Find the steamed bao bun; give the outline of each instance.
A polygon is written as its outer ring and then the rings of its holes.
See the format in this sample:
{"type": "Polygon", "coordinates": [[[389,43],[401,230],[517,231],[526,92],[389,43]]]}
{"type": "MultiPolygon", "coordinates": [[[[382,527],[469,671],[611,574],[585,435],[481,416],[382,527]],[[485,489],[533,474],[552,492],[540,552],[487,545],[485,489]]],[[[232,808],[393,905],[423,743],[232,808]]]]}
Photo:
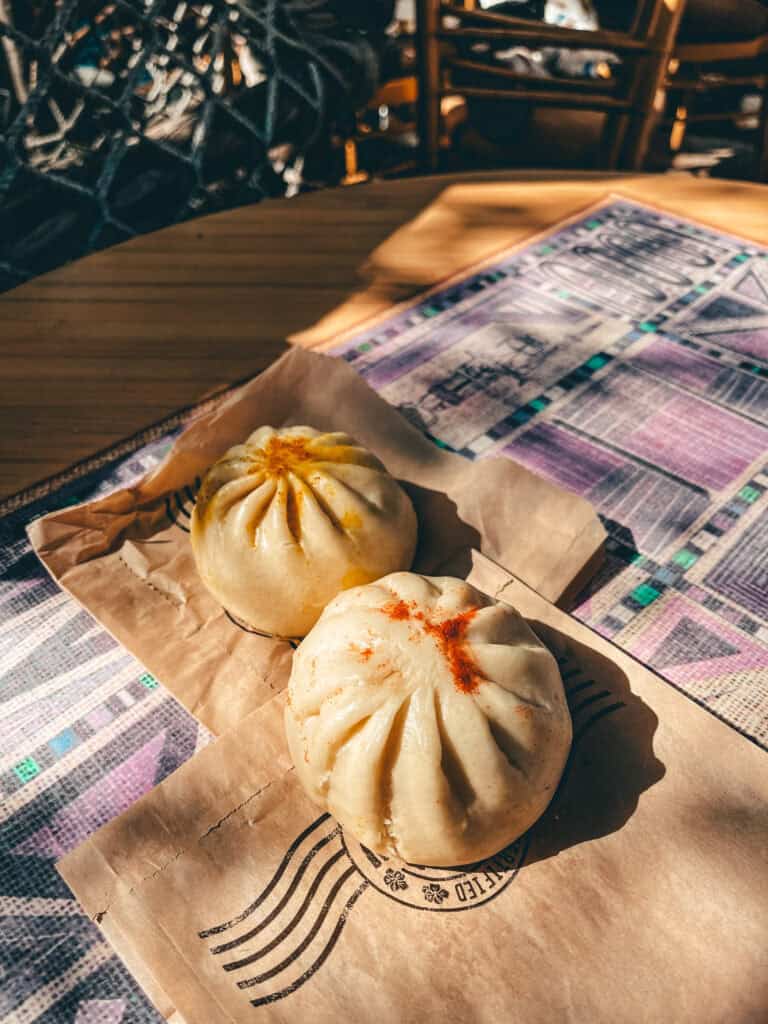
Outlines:
{"type": "Polygon", "coordinates": [[[282,636],[303,636],[311,628],[327,603],[341,591],[411,565],[416,543],[417,521],[410,499],[378,459],[345,433],[323,433],[305,425],[278,430],[260,427],[242,444],[231,448],[208,472],[199,491],[191,523],[191,542],[199,574],[211,593],[224,608],[252,627],[282,636]]]}
{"type": "Polygon", "coordinates": [[[464,864],[491,856],[525,832],[547,807],[562,774],[572,738],[571,721],[556,660],[513,608],[490,599],[459,579],[395,573],[368,585],[345,591],[332,601],[294,655],[285,719],[287,739],[297,774],[308,795],[369,849],[413,863],[440,866],[464,864]]]}

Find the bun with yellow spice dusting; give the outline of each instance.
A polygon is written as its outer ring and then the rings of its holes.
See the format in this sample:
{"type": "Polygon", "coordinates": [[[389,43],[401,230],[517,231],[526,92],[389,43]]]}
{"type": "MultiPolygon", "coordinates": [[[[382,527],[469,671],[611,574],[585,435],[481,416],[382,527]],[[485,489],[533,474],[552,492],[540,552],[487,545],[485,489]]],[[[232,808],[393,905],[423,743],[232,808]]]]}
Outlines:
{"type": "Polygon", "coordinates": [[[270,426],[258,429],[245,442],[230,449],[210,468],[202,483],[192,517],[191,540],[198,571],[207,588],[227,611],[253,628],[284,637],[301,637],[309,631],[324,607],[338,592],[410,566],[416,545],[417,526],[415,513],[409,497],[376,457],[345,433],[323,433],[305,425],[276,430],[270,426]]]}

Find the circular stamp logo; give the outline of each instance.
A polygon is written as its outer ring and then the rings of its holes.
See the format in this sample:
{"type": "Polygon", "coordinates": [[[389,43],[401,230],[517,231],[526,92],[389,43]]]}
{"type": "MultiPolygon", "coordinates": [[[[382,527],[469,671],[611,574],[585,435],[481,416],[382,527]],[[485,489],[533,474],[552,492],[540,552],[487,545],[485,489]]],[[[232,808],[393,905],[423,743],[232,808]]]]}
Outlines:
{"type": "Polygon", "coordinates": [[[524,836],[493,856],[474,864],[450,868],[429,867],[409,864],[373,853],[348,834],[343,832],[343,842],[351,861],[376,890],[397,902],[419,910],[450,912],[468,910],[488,902],[496,897],[514,880],[524,860],[528,845],[528,837],[524,836]]]}

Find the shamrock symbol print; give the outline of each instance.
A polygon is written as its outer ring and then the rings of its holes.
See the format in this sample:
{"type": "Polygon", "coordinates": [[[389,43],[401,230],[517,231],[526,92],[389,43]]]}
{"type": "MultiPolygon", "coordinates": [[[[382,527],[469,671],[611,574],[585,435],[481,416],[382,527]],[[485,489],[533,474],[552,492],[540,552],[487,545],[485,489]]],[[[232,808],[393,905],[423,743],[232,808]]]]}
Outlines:
{"type": "Polygon", "coordinates": [[[426,900],[432,903],[442,904],[444,900],[448,898],[449,893],[437,883],[432,883],[422,886],[422,891],[426,900]]]}
{"type": "Polygon", "coordinates": [[[409,887],[405,875],[401,870],[387,869],[384,875],[384,882],[393,892],[405,890],[409,887]]]}

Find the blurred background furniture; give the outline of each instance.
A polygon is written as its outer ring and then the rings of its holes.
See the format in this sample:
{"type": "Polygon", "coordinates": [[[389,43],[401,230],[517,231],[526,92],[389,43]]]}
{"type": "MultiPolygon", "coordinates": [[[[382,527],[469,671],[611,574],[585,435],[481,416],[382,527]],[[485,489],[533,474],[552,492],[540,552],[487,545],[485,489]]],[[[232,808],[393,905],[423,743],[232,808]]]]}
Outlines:
{"type": "Polygon", "coordinates": [[[213,3],[171,0],[142,3],[115,0],[0,0],[0,291],[79,255],[186,218],[272,196],[294,194],[307,180],[325,184],[333,180],[332,140],[336,131],[345,132],[379,85],[384,30],[393,17],[393,0],[285,0],[267,5],[254,0],[217,0],[213,3]]]}
{"type": "Polygon", "coordinates": [[[357,115],[354,135],[344,141],[344,185],[355,184],[369,179],[371,170],[379,176],[393,177],[418,170],[418,137],[414,115],[418,99],[418,81],[415,75],[405,75],[393,79],[381,85],[365,109],[357,115]]]}
{"type": "Polygon", "coordinates": [[[0,292],[90,251],[208,212],[335,184],[353,185],[373,178],[411,176],[438,166],[444,170],[543,167],[566,169],[638,168],[764,179],[768,173],[766,107],[768,0],[370,0],[284,0],[268,6],[252,0],[159,0],[152,4],[116,0],[0,0],[0,292]]]}
{"type": "MultiPolygon", "coordinates": [[[[646,165],[656,171],[672,168],[727,177],[766,179],[766,82],[768,78],[768,0],[686,0],[664,86],[666,93],[663,112],[646,165]]],[[[613,0],[599,5],[601,26],[613,31],[628,23],[636,9],[635,0],[613,0]]]]}
{"type": "MultiPolygon", "coordinates": [[[[607,113],[600,148],[602,166],[640,168],[647,151],[656,114],[654,103],[664,79],[683,5],[662,0],[638,0],[623,29],[585,31],[527,20],[497,11],[516,5],[502,4],[487,10],[439,0],[418,0],[418,25],[420,48],[420,130],[425,165],[432,170],[439,165],[441,136],[441,101],[454,94],[491,104],[491,116],[503,124],[513,103],[607,113]],[[522,72],[501,59],[512,47],[533,44],[561,50],[594,50],[618,54],[622,60],[615,73],[606,60],[593,77],[569,77],[567,62],[560,59],[561,77],[544,77],[535,71],[522,72]]],[[[520,137],[520,123],[514,123],[513,131],[520,137]]]]}
{"type": "Polygon", "coordinates": [[[680,152],[687,130],[708,129],[708,135],[751,136],[749,154],[744,161],[744,175],[760,181],[768,181],[768,6],[758,0],[724,0],[688,0],[687,14],[683,21],[667,77],[668,107],[664,125],[669,131],[669,145],[672,153],[680,152]]]}

